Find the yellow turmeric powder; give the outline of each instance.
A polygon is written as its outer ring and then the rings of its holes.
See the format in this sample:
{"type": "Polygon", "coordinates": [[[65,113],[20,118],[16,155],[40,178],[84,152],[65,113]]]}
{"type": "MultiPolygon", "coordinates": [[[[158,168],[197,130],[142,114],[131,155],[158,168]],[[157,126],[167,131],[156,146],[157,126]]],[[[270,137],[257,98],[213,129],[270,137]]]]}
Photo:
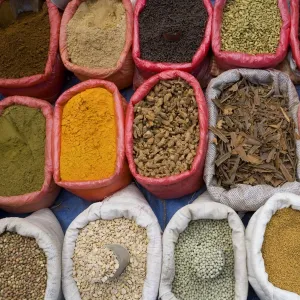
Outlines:
{"type": "Polygon", "coordinates": [[[92,88],[80,93],[69,100],[63,108],[61,134],[60,176],[62,180],[69,181],[78,181],[99,180],[107,178],[113,175],[115,171],[117,155],[116,151],[117,147],[117,130],[116,126],[114,102],[113,96],[110,92],[103,88],[92,88]]]}

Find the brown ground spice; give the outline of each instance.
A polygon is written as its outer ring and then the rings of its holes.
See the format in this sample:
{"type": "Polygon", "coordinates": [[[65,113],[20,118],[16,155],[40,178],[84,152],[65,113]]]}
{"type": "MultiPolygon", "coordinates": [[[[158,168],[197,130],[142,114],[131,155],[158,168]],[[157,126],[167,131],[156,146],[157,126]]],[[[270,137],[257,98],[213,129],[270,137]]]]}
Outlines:
{"type": "Polygon", "coordinates": [[[48,57],[48,53],[50,41],[50,26],[47,6],[45,3],[42,9],[39,13],[31,12],[27,12],[21,13],[13,24],[4,28],[0,28],[0,78],[20,78],[44,73],[48,57]]]}
{"type": "Polygon", "coordinates": [[[289,208],[285,208],[276,212],[271,219],[267,226],[262,249],[262,254],[264,259],[266,271],[269,276],[269,281],[277,287],[289,291],[296,293],[300,295],[300,258],[299,254],[300,248],[300,211],[289,208]]]}

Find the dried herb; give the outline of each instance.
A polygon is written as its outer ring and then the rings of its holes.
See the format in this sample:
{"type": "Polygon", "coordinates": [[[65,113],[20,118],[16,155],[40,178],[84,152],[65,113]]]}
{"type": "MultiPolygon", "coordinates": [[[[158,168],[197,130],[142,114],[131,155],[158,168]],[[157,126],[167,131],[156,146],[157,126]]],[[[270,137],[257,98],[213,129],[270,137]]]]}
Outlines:
{"type": "Polygon", "coordinates": [[[218,116],[216,126],[209,129],[216,135],[213,141],[216,145],[217,153],[215,164],[217,181],[219,185],[227,189],[233,187],[237,184],[247,184],[251,185],[266,184],[276,187],[288,182],[292,182],[296,180],[296,169],[297,161],[295,140],[300,138],[295,131],[295,124],[288,109],[288,97],[286,94],[276,90],[272,85],[260,85],[252,84],[244,78],[232,85],[226,87],[218,98],[213,100],[218,109],[218,116]]]}

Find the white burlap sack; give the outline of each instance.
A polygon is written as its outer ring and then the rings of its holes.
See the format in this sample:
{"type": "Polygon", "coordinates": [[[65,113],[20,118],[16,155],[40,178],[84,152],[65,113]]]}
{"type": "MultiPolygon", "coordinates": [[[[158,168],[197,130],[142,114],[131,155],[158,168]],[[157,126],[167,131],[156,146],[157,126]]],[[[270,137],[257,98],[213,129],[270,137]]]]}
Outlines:
{"type": "Polygon", "coordinates": [[[160,299],[165,300],[178,300],[172,292],[172,285],[175,275],[175,270],[174,251],[179,235],[187,228],[190,221],[202,219],[216,219],[214,220],[228,219],[229,225],[232,229],[232,238],[234,247],[235,265],[234,271],[236,280],[235,287],[235,300],[246,300],[248,293],[248,283],[246,263],[246,252],[244,232],[245,230],[243,223],[237,214],[229,207],[212,201],[207,192],[205,192],[191,204],[184,207],[177,211],[168,224],[163,235],[163,262],[160,287],[159,292],[160,299]]]}
{"type": "Polygon", "coordinates": [[[158,290],[161,271],[162,252],[161,235],[161,230],[157,219],[149,205],[141,193],[133,183],[124,189],[116,193],[102,202],[93,204],[76,218],[69,227],[65,235],[62,258],[63,278],[63,291],[66,300],[80,300],[81,298],[75,281],[72,276],[73,270],[73,263],[72,258],[74,251],[77,238],[80,230],[90,222],[100,219],[109,220],[122,217],[135,220],[137,224],[147,229],[148,243],[147,268],[147,273],[143,289],[143,300],[156,300],[158,290]]]}
{"type": "MultiPolygon", "coordinates": [[[[15,232],[21,235],[34,238],[47,257],[47,284],[45,296],[44,300],[59,300],[63,299],[61,285],[61,256],[63,240],[63,232],[58,221],[50,209],[42,209],[25,218],[18,218],[16,217],[0,219],[0,234],[6,231],[15,232]]],[[[31,280],[29,276],[28,280],[31,280]]]]}
{"type": "Polygon", "coordinates": [[[283,290],[276,287],[268,281],[268,275],[266,272],[261,250],[263,244],[266,227],[270,220],[277,210],[284,208],[291,207],[296,210],[300,210],[300,197],[290,193],[279,193],[271,197],[251,218],[246,230],[246,237],[247,259],[249,281],[261,300],[300,300],[300,296],[294,293],[283,290]]]}
{"type": "MultiPolygon", "coordinates": [[[[245,184],[239,184],[234,188],[227,190],[217,185],[215,174],[216,146],[213,142],[214,135],[210,130],[209,135],[209,141],[204,174],[204,179],[206,183],[208,191],[215,201],[225,204],[237,211],[255,211],[260,207],[274,194],[280,192],[292,192],[296,194],[300,194],[300,182],[288,182],[279,187],[275,188],[269,185],[259,185],[253,186],[245,184]]],[[[209,126],[216,126],[217,114],[217,109],[212,100],[219,96],[224,88],[230,84],[238,81],[243,77],[254,83],[260,83],[269,84],[274,82],[274,88],[288,93],[289,99],[289,108],[296,125],[296,131],[298,134],[298,111],[299,101],[297,92],[293,84],[287,75],[281,72],[276,71],[241,69],[237,69],[224,72],[216,78],[211,81],[206,91],[206,98],[208,103],[209,113],[209,126]]],[[[297,180],[299,180],[300,168],[300,140],[296,140],[296,151],[298,159],[297,170],[297,180]]]]}

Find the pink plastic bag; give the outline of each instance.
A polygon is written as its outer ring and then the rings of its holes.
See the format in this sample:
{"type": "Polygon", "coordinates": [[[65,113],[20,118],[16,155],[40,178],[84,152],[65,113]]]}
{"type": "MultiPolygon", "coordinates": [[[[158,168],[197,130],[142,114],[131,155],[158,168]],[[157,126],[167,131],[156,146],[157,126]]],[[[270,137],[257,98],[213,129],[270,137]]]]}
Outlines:
{"type": "Polygon", "coordinates": [[[117,64],[117,66],[109,69],[82,67],[70,62],[67,49],[67,24],[72,18],[80,4],[86,0],[72,0],[67,6],[64,12],[61,25],[60,40],[60,53],[64,64],[67,69],[75,73],[76,76],[82,81],[90,79],[101,79],[114,82],[120,90],[132,85],[134,66],[131,53],[133,34],[133,9],[130,0],[122,0],[126,13],[126,22],[127,26],[126,31],[126,41],[125,46],[117,64]]]}
{"type": "MultiPolygon", "coordinates": [[[[46,0],[49,15],[50,27],[50,42],[48,60],[46,64],[45,73],[17,79],[8,79],[0,78],[0,94],[7,96],[18,95],[34,97],[46,100],[50,102],[55,101],[61,90],[63,84],[64,74],[64,68],[61,60],[59,56],[59,34],[61,17],[59,12],[55,5],[50,0],[46,0]]],[[[3,1],[4,0],[0,0],[0,6],[3,1]]]]}
{"type": "Polygon", "coordinates": [[[290,42],[293,55],[293,59],[294,59],[298,68],[300,68],[300,44],[298,35],[299,33],[299,0],[292,0],[290,1],[291,19],[291,23],[290,42]]]}
{"type": "Polygon", "coordinates": [[[253,68],[267,68],[274,67],[280,63],[285,57],[287,53],[289,43],[290,25],[290,20],[287,2],[284,0],[278,0],[278,6],[280,10],[282,19],[282,24],[279,44],[277,50],[275,54],[262,54],[254,55],[243,53],[224,51],[221,50],[221,31],[223,8],[226,4],[226,0],[216,0],[214,8],[213,22],[212,27],[212,47],[215,57],[215,59],[219,67],[224,70],[230,69],[238,67],[253,68]]]}
{"type": "Polygon", "coordinates": [[[57,184],[82,198],[89,201],[100,201],[128,185],[132,180],[125,154],[124,133],[124,103],[125,101],[119,92],[117,88],[113,83],[101,80],[89,80],[76,85],[62,94],[56,103],[54,113],[53,137],[54,157],[54,179],[57,184]],[[118,132],[117,149],[117,160],[115,172],[111,177],[102,180],[86,181],[63,181],[60,177],[60,159],[61,137],[61,122],[64,105],[75,95],[88,89],[100,87],[107,89],[114,95],[116,118],[116,124],[118,132]]]}
{"type": "Polygon", "coordinates": [[[210,0],[203,0],[203,1],[208,13],[208,18],[204,38],[199,48],[195,54],[191,63],[161,63],[144,60],[140,58],[139,24],[139,16],[141,12],[146,4],[146,0],[138,0],[136,4],[134,15],[134,28],[133,51],[132,55],[136,65],[136,68],[134,78],[134,89],[138,88],[144,81],[158,73],[165,71],[172,70],[178,70],[187,72],[193,74],[197,79],[201,79],[203,77],[208,73],[206,71],[208,67],[209,60],[205,60],[206,57],[210,48],[211,38],[211,33],[213,13],[213,9],[210,0]]]}
{"type": "Polygon", "coordinates": [[[23,105],[34,108],[40,109],[45,117],[46,121],[46,129],[45,152],[45,180],[41,190],[36,192],[26,194],[17,196],[5,197],[0,197],[0,208],[6,211],[16,213],[27,213],[39,210],[43,208],[46,208],[51,206],[55,200],[60,190],[60,188],[54,183],[53,176],[52,151],[52,139],[53,107],[48,103],[38,99],[20,96],[12,96],[0,101],[0,116],[5,108],[15,104],[23,105]]]}
{"type": "Polygon", "coordinates": [[[125,136],[126,154],[128,161],[130,170],[132,174],[139,183],[156,196],[163,199],[178,198],[197,191],[203,183],[203,170],[207,148],[208,132],[208,111],[205,98],[201,88],[197,80],[190,74],[180,71],[175,70],[173,71],[166,71],[156,75],[147,80],[143,85],[139,87],[132,97],[127,109],[126,119],[125,136]],[[199,131],[200,139],[196,155],[193,162],[191,170],[185,172],[181,174],[162,178],[155,178],[145,177],[137,173],[137,171],[133,156],[133,132],[134,110],[134,105],[136,104],[146,97],[153,87],[161,80],[166,80],[173,79],[178,77],[182,78],[193,87],[198,106],[200,133],[199,131]]]}

